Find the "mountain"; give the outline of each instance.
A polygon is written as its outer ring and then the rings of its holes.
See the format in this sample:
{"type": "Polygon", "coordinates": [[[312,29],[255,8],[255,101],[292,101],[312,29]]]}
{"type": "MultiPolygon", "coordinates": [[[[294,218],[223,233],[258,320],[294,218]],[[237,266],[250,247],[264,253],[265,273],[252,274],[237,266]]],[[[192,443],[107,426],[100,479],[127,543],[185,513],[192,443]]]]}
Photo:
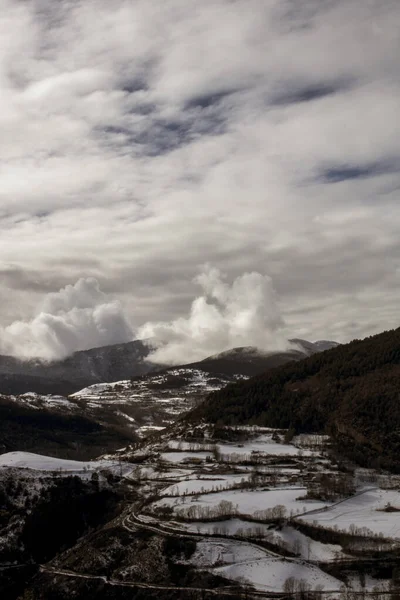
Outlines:
{"type": "Polygon", "coordinates": [[[149,346],[139,340],[126,343],[101,347],[77,352],[62,360],[48,363],[34,359],[27,361],[22,361],[14,357],[6,356],[0,356],[0,393],[9,394],[20,394],[33,391],[42,394],[60,394],[67,395],[94,383],[103,382],[110,382],[129,378],[136,375],[141,375],[156,369],[156,365],[145,361],[150,351],[149,346]]]}
{"type": "Polygon", "coordinates": [[[301,361],[291,363],[257,376],[249,380],[232,385],[210,395],[206,401],[189,415],[190,419],[200,419],[227,424],[243,424],[248,423],[281,428],[290,428],[295,432],[329,432],[347,453],[354,459],[363,464],[373,461],[399,471],[400,429],[399,377],[400,373],[400,328],[371,337],[335,347],[325,352],[314,354],[301,361]]]}
{"type": "Polygon", "coordinates": [[[327,340],[319,340],[315,342],[311,342],[301,339],[295,338],[288,341],[298,347],[305,354],[309,356],[321,352],[334,348],[340,345],[338,342],[327,340]]]}
{"type": "MultiPolygon", "coordinates": [[[[165,428],[201,403],[213,391],[219,390],[227,385],[293,360],[299,360],[314,350],[310,342],[302,342],[304,350],[294,350],[284,353],[266,353],[253,348],[237,348],[189,365],[174,367],[131,377],[132,372],[152,367],[142,358],[148,350],[140,341],[76,353],[64,361],[47,365],[53,378],[28,375],[14,375],[18,387],[42,390],[46,393],[29,392],[0,395],[0,453],[20,450],[51,454],[58,457],[84,460],[133,442],[155,430],[165,428]],[[85,379],[85,372],[90,384],[77,391],[75,386],[85,379]],[[108,381],[115,375],[126,377],[120,380],[108,381]],[[68,394],[71,387],[74,393],[68,394]]],[[[45,366],[32,360],[25,368],[37,369],[43,374],[45,366]]],[[[15,365],[15,360],[1,363],[12,369],[15,365]]],[[[3,382],[10,382],[7,372],[3,377],[3,382]]]]}
{"type": "MultiPolygon", "coordinates": [[[[37,359],[23,361],[11,356],[0,356],[0,393],[17,395],[32,391],[41,394],[55,394],[68,395],[93,384],[113,382],[128,379],[166,368],[166,367],[145,361],[151,350],[148,344],[138,339],[131,342],[107,346],[76,352],[63,360],[46,363],[37,359]]],[[[301,340],[293,340],[297,348],[283,353],[262,352],[254,348],[236,348],[189,365],[190,368],[201,369],[209,373],[240,374],[250,376],[292,360],[297,360],[318,350],[317,344],[334,344],[334,342],[318,342],[314,344],[301,340]]]]}
{"type": "Polygon", "coordinates": [[[211,391],[218,390],[230,383],[243,378],[239,375],[211,374],[201,369],[182,367],[176,367],[127,380],[113,383],[95,384],[71,395],[68,400],[71,404],[75,403],[83,413],[95,420],[106,420],[106,412],[108,421],[121,417],[123,426],[129,424],[130,428],[141,436],[145,435],[153,430],[161,429],[171,424],[182,414],[187,412],[202,402],[211,391]]]}
{"type": "Polygon", "coordinates": [[[289,340],[292,347],[288,351],[274,352],[264,351],[252,346],[246,347],[238,347],[206,358],[200,361],[186,365],[187,368],[198,368],[211,373],[238,374],[250,377],[267,370],[281,366],[291,361],[301,360],[311,355],[339,345],[337,342],[327,341],[318,341],[314,343],[298,339],[289,340]]]}
{"type": "Polygon", "coordinates": [[[66,397],[33,393],[5,396],[0,394],[0,453],[22,450],[32,452],[49,454],[62,458],[85,460],[135,442],[140,438],[172,424],[177,418],[202,402],[208,394],[242,378],[238,375],[211,374],[199,369],[178,367],[159,372],[111,383],[96,383],[66,397]]]}

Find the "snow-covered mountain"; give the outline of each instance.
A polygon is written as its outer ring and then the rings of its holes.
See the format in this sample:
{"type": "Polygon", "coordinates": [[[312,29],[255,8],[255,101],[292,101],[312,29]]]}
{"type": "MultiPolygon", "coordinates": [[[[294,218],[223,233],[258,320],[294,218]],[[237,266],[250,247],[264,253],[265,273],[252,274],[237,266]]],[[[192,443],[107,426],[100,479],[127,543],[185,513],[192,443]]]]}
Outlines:
{"type": "MultiPolygon", "coordinates": [[[[63,360],[47,363],[34,359],[27,361],[21,361],[14,357],[0,355],[0,394],[22,394],[28,392],[34,392],[45,395],[52,394],[68,395],[92,384],[99,383],[120,381],[159,370],[166,367],[146,361],[151,350],[149,344],[139,340],[77,352],[63,360]]],[[[290,341],[292,348],[284,352],[270,352],[252,347],[235,348],[190,365],[189,368],[198,368],[210,373],[237,374],[251,376],[270,368],[279,366],[290,360],[297,360],[337,345],[335,342],[320,341],[313,343],[298,339],[290,341]]]]}
{"type": "MultiPolygon", "coordinates": [[[[200,403],[212,391],[220,389],[230,383],[255,375],[293,360],[299,360],[315,352],[318,346],[302,340],[293,340],[293,350],[280,353],[265,352],[252,347],[235,348],[192,364],[133,376],[137,372],[156,367],[144,361],[149,349],[141,342],[134,342],[77,353],[64,361],[47,366],[35,363],[41,373],[46,369],[53,374],[53,379],[46,379],[47,384],[51,381],[62,382],[61,375],[70,377],[69,384],[76,383],[70,394],[70,388],[59,393],[57,386],[52,393],[37,393],[34,385],[29,392],[6,395],[0,395],[0,452],[22,450],[40,453],[45,452],[64,458],[85,459],[136,440],[150,432],[167,426],[200,403]],[[78,381],[85,381],[80,390],[76,391],[78,381]],[[120,376],[110,382],[113,375],[120,376]],[[60,380],[55,379],[58,372],[60,380]]],[[[21,386],[26,386],[36,379],[31,376],[19,375],[21,386]]],[[[27,367],[33,370],[35,365],[33,361],[27,367]]]]}
{"type": "MultiPolygon", "coordinates": [[[[113,444],[115,449],[128,441],[134,442],[137,436],[142,437],[152,431],[166,427],[175,421],[179,416],[195,407],[211,392],[220,389],[229,383],[243,379],[242,375],[213,374],[201,369],[179,367],[138,377],[129,380],[123,380],[111,383],[100,383],[89,386],[69,396],[43,395],[35,393],[7,396],[0,396],[0,433],[2,427],[10,427],[7,421],[14,420],[22,409],[25,419],[36,421],[40,415],[58,417],[62,428],[66,428],[66,423],[77,417],[84,418],[88,423],[93,423],[114,434],[113,444]],[[6,407],[2,414],[2,400],[6,407]],[[122,435],[119,441],[115,433],[122,435]]],[[[42,452],[40,436],[32,438],[32,446],[26,445],[30,440],[27,435],[23,449],[35,452],[42,452]]],[[[15,444],[6,442],[0,449],[4,451],[20,450],[21,436],[17,435],[15,444]]],[[[75,454],[68,451],[68,444],[62,435],[59,455],[63,457],[63,452],[75,458],[75,454]]],[[[57,422],[50,422],[53,429],[57,427],[57,422]]]]}

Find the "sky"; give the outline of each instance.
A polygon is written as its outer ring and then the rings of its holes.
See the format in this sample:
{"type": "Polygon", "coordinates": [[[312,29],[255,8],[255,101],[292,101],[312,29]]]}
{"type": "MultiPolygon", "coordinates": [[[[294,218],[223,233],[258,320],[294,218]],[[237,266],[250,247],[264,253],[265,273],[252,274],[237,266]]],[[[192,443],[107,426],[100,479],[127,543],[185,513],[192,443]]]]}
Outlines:
{"type": "Polygon", "coordinates": [[[0,0],[0,353],[25,357],[59,358],[79,349],[143,337],[160,344],[166,361],[200,357],[237,345],[253,345],[273,349],[281,348],[290,337],[347,341],[398,326],[400,259],[400,3],[396,0],[105,0],[28,1],[0,0]]]}

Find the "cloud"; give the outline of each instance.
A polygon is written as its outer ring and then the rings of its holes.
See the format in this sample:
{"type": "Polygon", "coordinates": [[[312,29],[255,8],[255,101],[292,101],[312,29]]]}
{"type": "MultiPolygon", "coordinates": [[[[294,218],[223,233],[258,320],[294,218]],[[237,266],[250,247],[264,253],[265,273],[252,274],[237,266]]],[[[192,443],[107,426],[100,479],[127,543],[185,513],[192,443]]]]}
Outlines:
{"type": "Polygon", "coordinates": [[[283,350],[289,346],[282,333],[283,320],[279,312],[273,287],[270,277],[255,272],[247,273],[237,277],[230,286],[218,269],[206,266],[203,271],[194,281],[201,287],[203,294],[195,299],[192,303],[189,315],[169,322],[148,322],[140,328],[137,335],[139,339],[149,339],[157,348],[148,359],[161,364],[180,364],[195,361],[231,348],[241,346],[253,346],[270,351],[283,350]]]}
{"type": "Polygon", "coordinates": [[[399,138],[400,69],[398,27],[400,7],[398,0],[326,0],[208,0],[199,8],[198,0],[72,1],[33,0],[29,2],[0,1],[0,275],[0,326],[7,328],[15,321],[31,322],[44,293],[53,292],[81,278],[94,277],[105,292],[116,298],[130,321],[137,323],[173,321],[189,311],[197,287],[191,277],[204,262],[219,266],[232,282],[244,272],[258,272],[272,276],[290,337],[325,338],[331,331],[340,342],[397,325],[400,209],[399,138]],[[354,314],[355,296],[361,299],[354,314]]]}
{"type": "Polygon", "coordinates": [[[74,285],[69,285],[58,292],[47,294],[37,315],[31,321],[16,321],[4,328],[0,328],[0,353],[16,356],[23,359],[37,358],[49,361],[63,358],[76,351],[121,342],[131,341],[132,337],[132,329],[124,316],[118,302],[110,300],[99,288],[98,282],[92,278],[78,280],[74,285]]]}

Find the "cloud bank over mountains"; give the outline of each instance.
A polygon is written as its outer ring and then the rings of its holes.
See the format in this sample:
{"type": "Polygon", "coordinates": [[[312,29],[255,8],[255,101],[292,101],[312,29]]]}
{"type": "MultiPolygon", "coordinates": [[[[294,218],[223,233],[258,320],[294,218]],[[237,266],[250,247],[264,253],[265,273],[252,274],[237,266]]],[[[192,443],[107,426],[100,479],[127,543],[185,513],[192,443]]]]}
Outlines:
{"type": "Polygon", "coordinates": [[[16,321],[0,330],[0,354],[12,355],[24,359],[37,358],[48,361],[61,359],[76,351],[137,339],[148,340],[154,349],[149,358],[152,362],[164,364],[181,364],[201,359],[236,346],[254,346],[272,351],[287,349],[288,343],[282,332],[283,323],[270,277],[255,272],[242,274],[229,285],[219,270],[206,265],[194,281],[203,293],[192,301],[189,315],[165,322],[147,322],[135,331],[124,314],[121,305],[101,291],[95,278],[80,279],[75,283],[45,297],[35,317],[28,321],[16,321]]]}
{"type": "Polygon", "coordinates": [[[189,315],[185,317],[180,317],[169,322],[148,322],[140,328],[137,335],[138,339],[149,339],[157,348],[149,357],[154,363],[181,364],[196,361],[216,353],[239,346],[253,346],[271,351],[287,349],[288,343],[282,332],[283,321],[279,311],[271,279],[256,272],[246,273],[236,278],[231,285],[225,282],[219,270],[207,266],[195,280],[202,290],[202,294],[192,302],[189,315]]]}
{"type": "Polygon", "coordinates": [[[98,282],[92,278],[78,280],[75,285],[69,285],[57,292],[48,294],[45,298],[36,316],[31,321],[16,321],[4,328],[0,328],[0,353],[15,356],[23,359],[38,358],[45,360],[53,360],[62,359],[77,350],[84,350],[99,346],[130,341],[133,334],[130,326],[123,313],[120,305],[117,301],[111,300],[99,289],[98,282]]]}
{"type": "MultiPolygon", "coordinates": [[[[16,340],[49,338],[53,354],[85,343],[72,332],[77,319],[89,319],[89,339],[112,339],[111,334],[101,334],[92,307],[72,309],[62,333],[49,333],[60,315],[44,311],[45,323],[35,322],[42,298],[81,279],[95,278],[106,295],[119,302],[122,316],[114,309],[124,339],[125,323],[174,323],[189,312],[198,288],[192,277],[203,263],[216,264],[231,282],[248,272],[269,275],[279,296],[285,335],[310,339],[328,338],[344,341],[398,325],[400,250],[400,117],[400,40],[399,36],[400,4],[397,0],[151,0],[71,0],[67,2],[1,0],[0,7],[0,321],[2,345],[31,352],[30,345],[16,340]]],[[[214,298],[221,320],[228,308],[214,298]]]]}

